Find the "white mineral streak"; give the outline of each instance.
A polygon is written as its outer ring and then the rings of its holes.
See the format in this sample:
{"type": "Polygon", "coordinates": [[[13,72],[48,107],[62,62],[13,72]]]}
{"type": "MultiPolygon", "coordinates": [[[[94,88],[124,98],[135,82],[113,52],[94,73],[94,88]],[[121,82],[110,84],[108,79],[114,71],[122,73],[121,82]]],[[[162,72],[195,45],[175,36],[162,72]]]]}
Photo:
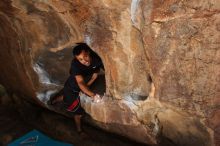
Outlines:
{"type": "Polygon", "coordinates": [[[38,75],[40,83],[45,84],[52,84],[49,78],[48,73],[44,70],[36,63],[33,67],[34,70],[38,75]]]}
{"type": "Polygon", "coordinates": [[[136,21],[136,16],[137,10],[140,0],[132,0],[131,7],[131,20],[134,24],[136,21]]]}
{"type": "Polygon", "coordinates": [[[84,37],[84,42],[89,45],[91,44],[91,40],[90,36],[86,35],[84,37]]]}
{"type": "MultiPolygon", "coordinates": [[[[57,86],[56,84],[52,83],[50,79],[49,80],[49,76],[48,74],[45,70],[41,68],[39,64],[35,63],[33,66],[34,71],[38,74],[39,80],[40,83],[47,86],[53,85],[51,86],[57,86]]],[[[46,102],[51,98],[49,97],[57,91],[58,90],[49,90],[40,92],[35,93],[37,94],[37,97],[38,99],[46,104],[46,102]]]]}
{"type": "Polygon", "coordinates": [[[47,101],[51,98],[49,97],[57,91],[58,90],[47,90],[49,91],[41,92],[37,92],[37,98],[42,102],[46,104],[47,104],[47,101]]]}

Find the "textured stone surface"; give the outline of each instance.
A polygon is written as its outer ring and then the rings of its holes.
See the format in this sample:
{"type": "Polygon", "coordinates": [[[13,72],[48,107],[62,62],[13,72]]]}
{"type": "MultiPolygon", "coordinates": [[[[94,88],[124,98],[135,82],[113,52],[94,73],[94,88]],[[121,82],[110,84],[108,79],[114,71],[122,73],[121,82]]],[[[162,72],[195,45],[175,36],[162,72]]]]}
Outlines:
{"type": "Polygon", "coordinates": [[[63,83],[67,77],[71,58],[71,47],[77,42],[84,41],[93,48],[101,57],[105,67],[106,93],[104,102],[99,105],[93,105],[86,97],[82,96],[83,105],[94,120],[93,124],[98,125],[103,128],[129,137],[141,142],[152,144],[158,143],[163,135],[177,145],[186,146],[202,145],[207,146],[220,146],[220,120],[219,116],[220,98],[220,25],[220,2],[216,0],[207,1],[203,0],[185,0],[181,1],[173,0],[162,1],[158,0],[134,0],[130,1],[122,0],[115,1],[111,0],[68,0],[64,1],[52,0],[34,0],[30,1],[20,0],[1,0],[0,5],[0,34],[1,48],[0,59],[1,63],[0,67],[1,71],[0,82],[10,91],[27,100],[35,102],[52,110],[57,110],[45,104],[50,95],[62,88],[63,83]],[[132,138],[132,134],[138,136],[132,138]]]}

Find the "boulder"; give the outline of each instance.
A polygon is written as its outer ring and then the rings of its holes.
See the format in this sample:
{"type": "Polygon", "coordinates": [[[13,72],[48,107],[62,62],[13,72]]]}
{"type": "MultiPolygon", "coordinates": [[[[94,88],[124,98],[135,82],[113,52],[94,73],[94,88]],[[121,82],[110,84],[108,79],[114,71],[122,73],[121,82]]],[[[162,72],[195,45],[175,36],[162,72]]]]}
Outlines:
{"type": "Polygon", "coordinates": [[[22,100],[26,100],[63,114],[63,112],[47,104],[50,97],[61,89],[68,76],[70,64],[72,57],[72,47],[78,42],[86,42],[101,58],[105,67],[104,78],[98,86],[104,88],[104,95],[102,103],[98,104],[92,103],[86,95],[81,96],[83,106],[91,118],[89,122],[106,130],[126,136],[137,141],[149,144],[158,144],[164,136],[174,144],[181,146],[216,146],[220,145],[220,105],[220,59],[220,2],[216,0],[209,1],[203,0],[182,1],[174,0],[161,1],[157,0],[134,0],[130,1],[122,0],[115,1],[109,0],[68,0],[64,1],[52,0],[33,0],[29,1],[19,0],[1,0],[0,5],[0,50],[1,70],[0,83],[4,85],[9,93],[14,93],[22,100]]]}

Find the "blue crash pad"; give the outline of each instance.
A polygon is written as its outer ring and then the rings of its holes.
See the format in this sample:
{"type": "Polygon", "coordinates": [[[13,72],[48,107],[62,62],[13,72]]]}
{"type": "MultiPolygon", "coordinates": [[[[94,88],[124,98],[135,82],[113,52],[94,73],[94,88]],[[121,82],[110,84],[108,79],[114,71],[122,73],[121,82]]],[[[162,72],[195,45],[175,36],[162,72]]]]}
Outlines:
{"type": "Polygon", "coordinates": [[[16,140],[9,144],[7,145],[10,146],[73,146],[72,144],[68,144],[66,143],[60,142],[49,137],[36,130],[34,130],[28,133],[16,140]]]}

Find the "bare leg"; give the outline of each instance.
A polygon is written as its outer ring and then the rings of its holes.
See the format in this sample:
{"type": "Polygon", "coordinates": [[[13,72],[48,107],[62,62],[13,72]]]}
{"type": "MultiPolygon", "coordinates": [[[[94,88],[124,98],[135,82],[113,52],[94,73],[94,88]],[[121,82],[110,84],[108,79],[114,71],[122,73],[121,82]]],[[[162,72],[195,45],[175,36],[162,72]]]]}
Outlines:
{"type": "Polygon", "coordinates": [[[61,89],[61,90],[53,95],[52,96],[51,98],[50,96],[49,104],[51,104],[52,105],[57,103],[63,101],[64,96],[63,98],[64,90],[65,89],[61,89]]]}
{"type": "Polygon", "coordinates": [[[90,138],[89,137],[83,130],[82,132],[81,123],[81,119],[82,115],[75,115],[74,118],[77,130],[77,132],[78,132],[80,137],[84,139],[90,138]]]}
{"type": "Polygon", "coordinates": [[[82,115],[75,115],[74,118],[76,126],[77,132],[81,132],[82,131],[81,124],[81,119],[82,115]]]}
{"type": "Polygon", "coordinates": [[[63,101],[63,95],[59,95],[61,96],[56,96],[51,99],[51,105],[55,104],[59,102],[63,101]]]}
{"type": "Polygon", "coordinates": [[[60,96],[59,96],[53,100],[53,103],[55,103],[63,101],[63,95],[62,95],[60,96]]]}

